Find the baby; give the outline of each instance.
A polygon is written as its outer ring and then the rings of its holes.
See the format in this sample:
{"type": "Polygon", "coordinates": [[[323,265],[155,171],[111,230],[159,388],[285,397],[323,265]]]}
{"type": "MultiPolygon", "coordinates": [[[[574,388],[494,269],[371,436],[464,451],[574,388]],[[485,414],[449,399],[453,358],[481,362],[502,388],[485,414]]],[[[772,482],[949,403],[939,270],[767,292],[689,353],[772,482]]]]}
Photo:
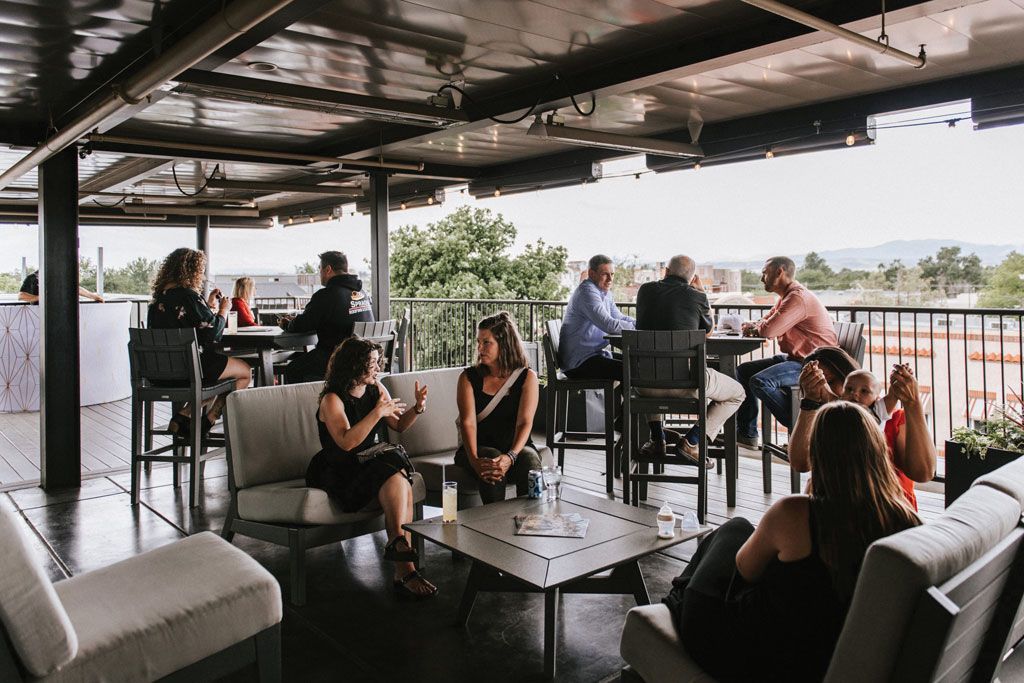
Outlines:
{"type": "Polygon", "coordinates": [[[861,369],[849,373],[846,378],[843,387],[842,399],[859,404],[868,409],[880,424],[884,424],[889,418],[897,403],[897,399],[891,391],[882,396],[882,384],[870,371],[861,369]]]}

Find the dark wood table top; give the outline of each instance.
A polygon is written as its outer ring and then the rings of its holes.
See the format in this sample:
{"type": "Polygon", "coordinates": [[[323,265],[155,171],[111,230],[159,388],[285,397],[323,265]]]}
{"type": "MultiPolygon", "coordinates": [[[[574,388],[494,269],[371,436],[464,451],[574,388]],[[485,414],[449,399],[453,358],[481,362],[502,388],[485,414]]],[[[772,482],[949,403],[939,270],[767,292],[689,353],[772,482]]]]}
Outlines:
{"type": "Polygon", "coordinates": [[[287,332],[276,326],[256,326],[252,327],[240,327],[236,333],[223,332],[220,343],[223,347],[237,348],[299,348],[316,344],[318,336],[312,332],[304,333],[287,332]]]}
{"type": "MultiPolygon", "coordinates": [[[[726,353],[730,355],[742,355],[760,348],[762,344],[771,340],[761,337],[747,337],[739,335],[720,334],[716,333],[707,337],[706,346],[706,353],[712,355],[721,355],[726,353]]],[[[621,347],[621,334],[610,334],[604,336],[612,346],[621,347]]]]}
{"type": "Polygon", "coordinates": [[[712,529],[705,524],[698,532],[677,530],[674,539],[657,539],[656,511],[634,507],[563,487],[562,499],[550,504],[540,499],[518,498],[459,511],[457,524],[443,524],[440,517],[406,524],[405,528],[415,534],[544,590],[563,585],[706,534],[712,529]],[[515,535],[514,515],[545,512],[566,513],[576,512],[590,522],[584,539],[515,535]]]}

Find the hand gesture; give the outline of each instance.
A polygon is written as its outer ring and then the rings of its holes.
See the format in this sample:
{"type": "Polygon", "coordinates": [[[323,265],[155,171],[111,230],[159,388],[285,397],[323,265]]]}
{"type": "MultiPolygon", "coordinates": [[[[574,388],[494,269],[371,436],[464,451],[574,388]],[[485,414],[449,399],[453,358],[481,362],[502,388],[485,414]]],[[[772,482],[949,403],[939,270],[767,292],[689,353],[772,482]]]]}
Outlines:
{"type": "Polygon", "coordinates": [[[286,314],[278,317],[278,324],[283,330],[287,330],[290,323],[294,318],[294,316],[286,314]]]}
{"type": "Polygon", "coordinates": [[[752,322],[744,322],[741,326],[742,335],[748,337],[758,336],[758,332],[756,324],[752,322]]]}
{"type": "Polygon", "coordinates": [[[695,273],[690,283],[692,287],[700,291],[704,291],[704,286],[698,274],[695,273]]]}
{"type": "Polygon", "coordinates": [[[406,408],[406,404],[399,399],[388,397],[385,393],[381,392],[377,403],[374,409],[377,415],[378,419],[382,419],[392,417],[399,418],[406,408]]]}
{"type": "Polygon", "coordinates": [[[215,288],[209,292],[207,301],[210,308],[216,307],[219,299],[222,299],[222,293],[219,288],[215,288]]]}
{"type": "Polygon", "coordinates": [[[504,454],[493,459],[487,458],[477,458],[478,467],[475,467],[481,479],[486,482],[491,483],[498,483],[504,478],[510,466],[510,459],[504,454]]]}
{"type": "Polygon", "coordinates": [[[912,371],[908,365],[904,364],[895,366],[890,376],[890,393],[898,399],[905,409],[916,404],[920,401],[919,394],[919,385],[912,371]]]}
{"type": "Polygon", "coordinates": [[[414,407],[417,412],[422,412],[425,408],[428,391],[428,386],[425,384],[421,386],[417,380],[414,387],[415,402],[414,407]]]}
{"type": "Polygon", "coordinates": [[[800,375],[799,383],[804,396],[809,399],[823,403],[828,402],[836,398],[829,385],[823,371],[820,367],[817,361],[809,361],[803,368],[800,375]]]}
{"type": "Polygon", "coordinates": [[[231,306],[231,302],[228,298],[224,297],[219,300],[218,304],[218,310],[220,315],[226,318],[227,314],[230,310],[231,306]]]}

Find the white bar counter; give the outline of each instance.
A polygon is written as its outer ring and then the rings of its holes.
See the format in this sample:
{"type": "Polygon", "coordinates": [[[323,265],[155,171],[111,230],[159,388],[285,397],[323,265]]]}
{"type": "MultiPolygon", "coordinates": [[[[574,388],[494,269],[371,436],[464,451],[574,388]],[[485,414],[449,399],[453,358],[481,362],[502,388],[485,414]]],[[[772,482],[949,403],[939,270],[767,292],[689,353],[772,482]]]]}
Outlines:
{"type": "MultiPolygon", "coordinates": [[[[103,303],[79,302],[81,405],[86,406],[120,400],[130,396],[131,392],[127,347],[132,301],[121,300],[103,303]]],[[[40,307],[34,304],[0,299],[0,413],[39,411],[40,357],[40,307]]]]}

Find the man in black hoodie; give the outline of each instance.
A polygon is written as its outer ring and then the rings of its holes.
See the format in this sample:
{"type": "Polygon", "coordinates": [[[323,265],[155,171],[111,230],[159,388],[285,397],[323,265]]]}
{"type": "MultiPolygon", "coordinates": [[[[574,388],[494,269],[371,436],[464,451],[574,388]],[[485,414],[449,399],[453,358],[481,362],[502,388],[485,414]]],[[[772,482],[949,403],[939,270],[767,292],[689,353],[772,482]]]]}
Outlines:
{"type": "Polygon", "coordinates": [[[335,348],[345,339],[353,335],[354,322],[374,321],[370,298],[362,288],[362,282],[356,275],[348,273],[347,255],[338,251],[329,251],[320,254],[320,276],[323,288],[315,292],[302,313],[294,317],[287,316],[281,320],[281,328],[291,332],[317,332],[318,340],[315,349],[301,356],[295,357],[285,371],[288,384],[324,380],[328,361],[335,348]]]}

